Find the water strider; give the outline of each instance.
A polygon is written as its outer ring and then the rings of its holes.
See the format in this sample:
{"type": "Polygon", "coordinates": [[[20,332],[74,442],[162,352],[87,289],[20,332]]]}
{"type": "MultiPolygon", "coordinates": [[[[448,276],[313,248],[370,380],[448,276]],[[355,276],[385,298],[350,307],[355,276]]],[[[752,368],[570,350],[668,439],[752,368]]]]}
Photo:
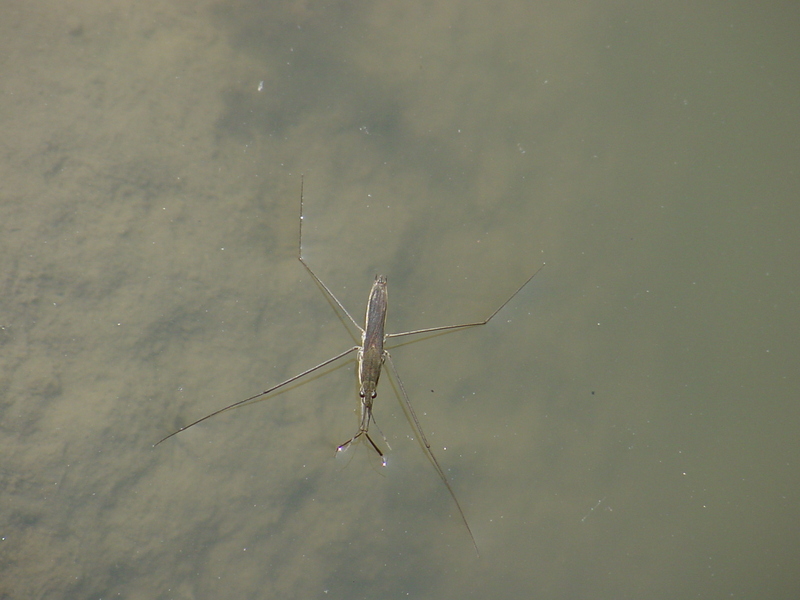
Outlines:
{"type": "Polygon", "coordinates": [[[260,393],[217,410],[169,434],[154,444],[155,447],[175,435],[193,426],[224,412],[264,396],[352,353],[357,351],[359,390],[361,411],[359,428],[355,435],[337,447],[337,452],[345,449],[360,437],[364,437],[381,458],[384,467],[386,463],[384,454],[369,434],[369,424],[375,420],[372,414],[373,402],[377,395],[377,388],[382,366],[388,360],[392,372],[398,384],[403,400],[426,453],[452,498],[457,508],[477,553],[478,547],[462,508],[423,431],[391,356],[384,346],[386,340],[397,337],[467,328],[485,325],[521,291],[539,271],[541,267],[522,284],[514,293],[483,321],[427,328],[388,334],[384,331],[388,301],[387,278],[382,275],[377,275],[371,289],[366,309],[365,326],[361,327],[326,285],[313,271],[302,256],[303,194],[301,182],[298,259],[316,282],[343,312],[361,333],[361,345],[354,346],[260,393]]]}

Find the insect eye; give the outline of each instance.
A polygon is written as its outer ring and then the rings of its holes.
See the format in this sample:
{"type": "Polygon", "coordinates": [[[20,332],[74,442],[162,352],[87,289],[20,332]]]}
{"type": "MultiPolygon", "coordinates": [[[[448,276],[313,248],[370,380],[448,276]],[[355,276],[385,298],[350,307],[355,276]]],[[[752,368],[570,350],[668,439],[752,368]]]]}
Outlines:
{"type": "Polygon", "coordinates": [[[374,390],[371,394],[371,398],[374,399],[376,398],[377,394],[376,390],[375,392],[374,390]]]}
{"type": "Polygon", "coordinates": [[[359,395],[361,398],[365,398],[365,394],[362,390],[361,392],[360,390],[359,395]]]}

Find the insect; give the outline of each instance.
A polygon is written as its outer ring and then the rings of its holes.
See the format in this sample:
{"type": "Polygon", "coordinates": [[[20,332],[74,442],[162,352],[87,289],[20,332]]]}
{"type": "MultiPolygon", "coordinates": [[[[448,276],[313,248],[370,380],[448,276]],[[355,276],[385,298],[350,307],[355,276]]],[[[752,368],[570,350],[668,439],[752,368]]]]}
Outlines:
{"type": "Polygon", "coordinates": [[[314,272],[302,256],[303,186],[301,179],[299,240],[298,245],[298,259],[315,281],[361,333],[361,345],[356,345],[286,380],[259,393],[219,409],[169,434],[157,442],[154,447],[183,431],[217,415],[267,395],[324,367],[352,353],[357,352],[360,410],[360,423],[356,434],[337,447],[337,452],[342,451],[363,436],[379,456],[384,467],[387,463],[384,453],[369,434],[370,422],[375,423],[372,411],[382,367],[387,360],[398,386],[403,400],[426,454],[453,499],[477,554],[478,547],[464,512],[447,478],[426,437],[390,354],[383,344],[391,338],[469,328],[485,325],[498,313],[532,280],[542,267],[538,269],[504,302],[484,320],[480,321],[419,329],[397,333],[385,334],[385,323],[388,304],[387,278],[382,275],[377,275],[371,289],[366,310],[365,324],[362,328],[327,286],[314,272]]]}

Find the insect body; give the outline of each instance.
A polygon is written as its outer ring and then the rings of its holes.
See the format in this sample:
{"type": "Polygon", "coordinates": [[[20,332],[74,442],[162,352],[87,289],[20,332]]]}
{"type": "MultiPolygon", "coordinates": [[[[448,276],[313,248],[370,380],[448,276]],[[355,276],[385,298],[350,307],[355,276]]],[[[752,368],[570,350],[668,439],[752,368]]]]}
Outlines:
{"type": "Polygon", "coordinates": [[[372,407],[373,401],[377,396],[377,387],[382,366],[388,353],[384,350],[386,312],[388,304],[387,278],[378,274],[372,287],[368,301],[361,346],[358,350],[358,365],[359,393],[361,405],[361,413],[359,429],[355,436],[338,447],[339,451],[343,450],[363,434],[385,463],[385,459],[382,452],[369,435],[368,430],[370,421],[372,417],[372,407]]]}

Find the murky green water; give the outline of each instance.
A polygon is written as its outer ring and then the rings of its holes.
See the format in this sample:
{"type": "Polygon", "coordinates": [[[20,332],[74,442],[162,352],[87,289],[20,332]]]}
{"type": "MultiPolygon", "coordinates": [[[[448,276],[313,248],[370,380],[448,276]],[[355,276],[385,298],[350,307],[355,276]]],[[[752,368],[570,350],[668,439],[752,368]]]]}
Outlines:
{"type": "Polygon", "coordinates": [[[724,4],[490,3],[130,3],[95,5],[36,2],[4,9],[1,22],[3,158],[0,162],[0,449],[0,597],[17,598],[581,598],[790,597],[799,587],[794,563],[798,444],[797,371],[797,14],[724,4]],[[197,427],[154,449],[150,445],[179,426],[291,376],[348,347],[352,340],[295,257],[300,174],[305,173],[305,256],[353,314],[360,316],[375,272],[389,276],[391,332],[484,318],[542,263],[542,273],[486,328],[432,338],[392,352],[435,451],[452,482],[482,551],[477,560],[450,498],[417,444],[389,381],[383,380],[375,416],[392,449],[384,470],[364,445],[334,458],[334,448],[355,432],[357,402],[352,364],[197,427]]]}

